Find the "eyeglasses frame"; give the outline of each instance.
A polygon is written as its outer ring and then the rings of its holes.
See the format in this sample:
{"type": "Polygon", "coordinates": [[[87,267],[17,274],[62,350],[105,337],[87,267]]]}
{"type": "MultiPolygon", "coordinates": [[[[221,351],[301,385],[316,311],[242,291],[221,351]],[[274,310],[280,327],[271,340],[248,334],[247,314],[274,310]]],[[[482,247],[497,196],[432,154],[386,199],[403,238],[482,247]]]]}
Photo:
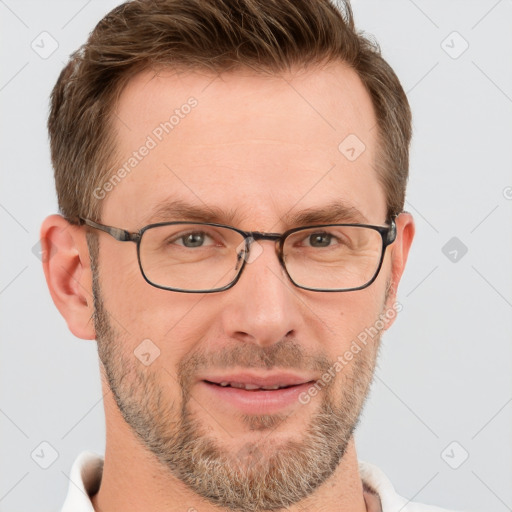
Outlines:
{"type": "Polygon", "coordinates": [[[254,231],[244,231],[232,226],[216,223],[205,222],[175,221],[163,222],[146,225],[137,232],[130,232],[124,229],[98,223],[91,220],[79,217],[80,224],[89,226],[107,233],[120,242],[130,241],[136,243],[138,263],[142,276],[148,284],[160,289],[185,293],[213,293],[227,290],[233,287],[239,280],[249,256],[252,242],[260,240],[271,240],[276,242],[276,252],[281,265],[292,284],[301,289],[318,292],[344,292],[361,290],[370,286],[376,279],[380,272],[387,247],[395,241],[397,233],[395,221],[393,217],[387,226],[380,226],[367,224],[349,223],[339,223],[303,226],[290,229],[282,233],[273,233],[254,231]],[[235,231],[244,238],[246,255],[242,259],[242,264],[235,277],[231,282],[222,287],[209,290],[187,290],[162,286],[150,281],[143,270],[140,254],[140,247],[143,234],[150,229],[167,225],[179,225],[181,224],[193,224],[225,228],[235,231]],[[382,247],[379,263],[374,275],[371,280],[359,287],[340,289],[322,289],[306,287],[296,283],[290,275],[284,261],[283,249],[286,238],[292,234],[302,230],[331,227],[333,226],[360,227],[373,229],[381,235],[382,247]]]}

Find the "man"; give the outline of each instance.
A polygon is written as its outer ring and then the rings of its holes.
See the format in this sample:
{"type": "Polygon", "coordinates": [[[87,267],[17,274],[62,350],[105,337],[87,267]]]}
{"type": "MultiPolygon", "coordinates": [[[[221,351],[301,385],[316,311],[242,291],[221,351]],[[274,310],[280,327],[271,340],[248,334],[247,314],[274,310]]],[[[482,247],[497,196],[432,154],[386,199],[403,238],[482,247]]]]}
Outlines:
{"type": "Polygon", "coordinates": [[[62,510],[242,511],[279,510],[385,511],[440,511],[402,499],[379,469],[357,460],[353,434],[371,383],[382,332],[392,324],[400,305],[395,297],[415,230],[411,216],[403,211],[411,125],[409,106],[399,81],[373,45],[355,32],[349,4],[339,11],[326,0],[214,0],[136,0],[117,7],[102,20],[62,72],[52,94],[49,128],[60,213],[44,220],[41,233],[45,251],[44,270],[52,297],[74,336],[97,341],[102,373],[107,437],[105,457],[84,451],[73,465],[68,496],[62,510]]]}

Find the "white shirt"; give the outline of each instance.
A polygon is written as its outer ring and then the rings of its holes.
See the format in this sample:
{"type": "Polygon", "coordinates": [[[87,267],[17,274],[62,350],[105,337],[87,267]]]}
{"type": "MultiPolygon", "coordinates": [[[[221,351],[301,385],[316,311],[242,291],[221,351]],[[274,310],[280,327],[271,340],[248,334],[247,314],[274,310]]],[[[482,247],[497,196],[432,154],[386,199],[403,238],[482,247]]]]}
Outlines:
{"type": "MultiPolygon", "coordinates": [[[[444,509],[408,501],[396,493],[391,483],[379,468],[367,462],[359,461],[359,470],[363,484],[365,501],[368,512],[450,512],[444,509]]],[[[103,457],[90,451],[84,451],[76,459],[71,469],[69,489],[61,512],[95,512],[89,497],[95,495],[100,486],[103,468],[103,457]]]]}

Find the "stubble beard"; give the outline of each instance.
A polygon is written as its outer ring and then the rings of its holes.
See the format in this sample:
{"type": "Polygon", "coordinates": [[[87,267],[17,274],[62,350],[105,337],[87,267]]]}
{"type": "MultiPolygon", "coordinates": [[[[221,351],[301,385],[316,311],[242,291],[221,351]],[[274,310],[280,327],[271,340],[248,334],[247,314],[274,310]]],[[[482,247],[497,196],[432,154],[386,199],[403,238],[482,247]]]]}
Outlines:
{"type": "MultiPolygon", "coordinates": [[[[342,460],[357,424],[372,381],[379,343],[376,337],[317,395],[320,405],[313,402],[300,407],[316,407],[301,440],[289,440],[277,443],[271,434],[275,429],[284,426],[287,419],[286,415],[246,415],[241,418],[249,429],[258,431],[258,441],[248,442],[234,450],[220,443],[208,433],[192,407],[195,400],[190,391],[191,377],[199,366],[209,364],[206,356],[194,355],[178,364],[177,376],[181,391],[181,404],[175,403],[163,392],[162,382],[172,378],[166,369],[153,370],[142,365],[133,354],[125,355],[121,335],[114,327],[104,306],[100,289],[97,269],[93,268],[93,289],[95,304],[94,320],[102,369],[122,416],[146,449],[155,456],[161,465],[198,495],[216,506],[239,512],[273,511],[288,507],[309,496],[332,475],[342,460]],[[342,398],[335,401],[335,382],[342,398]]],[[[274,366],[294,368],[293,364],[300,362],[305,368],[300,346],[292,340],[282,340],[272,346],[263,348],[253,344],[239,345],[221,360],[225,366],[234,363],[270,368],[274,366]]],[[[314,369],[325,371],[334,364],[319,357],[314,364],[314,369]]]]}

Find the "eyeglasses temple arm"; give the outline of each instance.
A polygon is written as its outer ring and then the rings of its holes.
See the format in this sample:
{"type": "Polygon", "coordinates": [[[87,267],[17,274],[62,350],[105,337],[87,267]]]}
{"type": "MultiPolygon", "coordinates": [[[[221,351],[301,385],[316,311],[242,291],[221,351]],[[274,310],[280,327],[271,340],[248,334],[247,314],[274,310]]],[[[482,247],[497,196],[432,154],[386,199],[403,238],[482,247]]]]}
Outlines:
{"type": "Polygon", "coordinates": [[[80,219],[83,223],[93,228],[98,229],[107,233],[119,241],[132,241],[136,242],[140,236],[139,233],[131,233],[123,229],[105,225],[97,223],[88,219],[80,219]]]}
{"type": "Polygon", "coordinates": [[[396,238],[397,232],[396,224],[394,219],[391,219],[389,229],[387,234],[386,245],[389,245],[394,242],[396,238]]]}

